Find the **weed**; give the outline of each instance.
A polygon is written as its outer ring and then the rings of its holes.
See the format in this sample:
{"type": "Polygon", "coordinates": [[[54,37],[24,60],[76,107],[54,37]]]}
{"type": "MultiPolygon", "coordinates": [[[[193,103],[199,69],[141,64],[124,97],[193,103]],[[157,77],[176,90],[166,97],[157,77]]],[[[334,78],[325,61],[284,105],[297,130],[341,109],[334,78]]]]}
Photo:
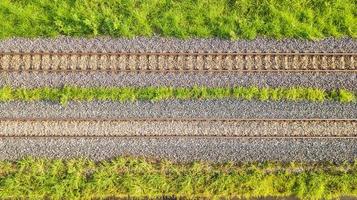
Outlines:
{"type": "Polygon", "coordinates": [[[13,99],[12,92],[12,88],[8,86],[4,86],[6,87],[2,87],[0,90],[0,101],[8,101],[12,99],[13,99]]]}
{"type": "Polygon", "coordinates": [[[177,97],[175,98],[182,100],[186,100],[191,98],[191,94],[190,93],[191,89],[189,88],[175,88],[173,95],[177,97]]]}
{"type": "Polygon", "coordinates": [[[269,88],[262,88],[260,92],[259,99],[259,100],[264,101],[266,101],[270,99],[269,92],[270,94],[270,92],[269,88]]]}
{"type": "Polygon", "coordinates": [[[308,88],[306,91],[306,99],[312,101],[321,101],[321,102],[325,100],[326,96],[327,95],[325,91],[320,89],[308,88]]]}
{"type": "Polygon", "coordinates": [[[354,93],[351,92],[344,89],[340,89],[338,93],[339,95],[339,100],[342,102],[352,102],[356,100],[356,98],[354,94],[354,93]]]}
{"type": "Polygon", "coordinates": [[[322,102],[326,100],[332,100],[339,101],[343,103],[356,102],[356,95],[351,91],[342,89],[338,90],[327,91],[316,88],[304,88],[300,87],[284,88],[261,88],[255,87],[213,88],[202,87],[182,88],[160,87],[149,87],[137,88],[133,87],[111,88],[100,87],[94,88],[83,88],[70,86],[66,86],[62,88],[47,88],[49,87],[31,89],[6,87],[0,88],[0,101],[9,101],[13,100],[32,101],[46,100],[59,102],[64,105],[69,101],[91,101],[95,100],[110,101],[118,101],[122,102],[127,101],[145,100],[154,101],[173,99],[187,100],[192,99],[229,99],[246,100],[277,101],[281,100],[294,101],[303,101],[322,102]]]}
{"type": "Polygon", "coordinates": [[[294,197],[314,199],[325,199],[340,198],[344,196],[356,197],[355,183],[357,182],[357,173],[356,162],[339,164],[325,163],[282,163],[274,162],[252,163],[232,163],[216,164],[200,162],[188,163],[174,163],[167,160],[152,160],[143,158],[127,157],[119,157],[113,160],[96,162],[80,159],[61,160],[57,159],[52,160],[27,158],[15,162],[5,161],[0,161],[0,199],[7,199],[77,199],[118,198],[130,196],[132,198],[156,198],[168,195],[179,198],[254,198],[271,196],[276,197],[294,197]]]}
{"type": "Polygon", "coordinates": [[[61,35],[91,37],[101,35],[116,37],[151,36],[158,35],[169,37],[187,38],[192,37],[214,37],[235,39],[242,38],[251,39],[260,36],[279,38],[303,38],[312,39],[328,37],[336,37],[349,36],[355,38],[357,33],[355,12],[356,8],[354,0],[326,0],[322,1],[298,0],[272,0],[268,1],[252,0],[223,0],[219,1],[213,0],[175,0],[171,1],[159,0],[98,0],[94,1],[88,0],[75,1],[71,0],[36,0],[32,1],[26,0],[0,0],[0,18],[5,20],[0,20],[0,38],[16,37],[49,37],[61,35]]]}

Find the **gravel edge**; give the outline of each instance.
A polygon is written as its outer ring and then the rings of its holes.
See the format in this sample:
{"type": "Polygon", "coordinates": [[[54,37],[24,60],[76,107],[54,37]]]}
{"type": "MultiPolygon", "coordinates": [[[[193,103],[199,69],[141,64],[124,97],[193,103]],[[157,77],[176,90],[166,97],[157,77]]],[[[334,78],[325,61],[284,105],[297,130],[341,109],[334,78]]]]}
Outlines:
{"type": "Polygon", "coordinates": [[[357,103],[343,103],[328,101],[322,103],[316,102],[307,102],[303,101],[299,102],[276,102],[248,101],[230,100],[167,100],[154,102],[148,101],[122,102],[99,101],[85,102],[69,102],[65,107],[58,103],[42,101],[31,102],[13,101],[0,103],[0,113],[1,119],[8,118],[27,118],[34,119],[39,118],[74,119],[112,119],[135,118],[176,118],[180,119],[185,118],[202,118],[225,119],[229,118],[238,119],[251,119],[255,118],[260,119],[281,119],[285,118],[290,119],[309,119],[313,118],[328,119],[357,119],[357,103]]]}
{"type": "Polygon", "coordinates": [[[204,51],[211,52],[217,51],[222,52],[257,52],[334,52],[357,52],[357,43],[355,39],[349,38],[333,39],[335,38],[328,38],[318,41],[294,39],[288,39],[278,40],[263,38],[259,38],[252,40],[240,40],[234,41],[214,38],[210,39],[193,39],[183,40],[174,38],[154,37],[149,38],[143,37],[136,37],[131,39],[102,37],[92,38],[86,38],[66,37],[65,36],[54,38],[35,38],[31,39],[23,38],[11,38],[0,41],[0,52],[31,52],[35,51],[67,52],[152,52],[175,51],[194,52],[204,51]]]}
{"type": "Polygon", "coordinates": [[[107,138],[97,139],[91,138],[72,138],[68,139],[60,138],[20,138],[15,139],[7,138],[0,139],[0,160],[14,160],[29,156],[49,158],[87,158],[95,160],[99,160],[108,159],[119,156],[140,156],[151,157],[161,159],[168,159],[180,162],[189,162],[199,160],[208,161],[217,163],[231,161],[235,162],[270,161],[274,160],[286,162],[294,161],[315,162],[337,162],[354,161],[357,157],[356,139],[249,139],[187,138],[172,138],[166,137],[158,139],[151,139],[137,138],[133,139],[113,138],[107,138]]]}
{"type": "Polygon", "coordinates": [[[116,73],[96,72],[90,73],[82,72],[62,73],[24,72],[12,72],[6,73],[2,72],[0,75],[0,86],[23,87],[29,88],[42,87],[61,87],[65,85],[70,85],[84,87],[120,87],[133,86],[137,87],[160,86],[183,87],[203,86],[210,87],[223,87],[246,86],[269,87],[291,87],[295,86],[319,88],[329,90],[343,88],[356,91],[357,79],[357,73],[336,72],[334,73],[262,73],[257,72],[255,73],[179,73],[116,73]]]}

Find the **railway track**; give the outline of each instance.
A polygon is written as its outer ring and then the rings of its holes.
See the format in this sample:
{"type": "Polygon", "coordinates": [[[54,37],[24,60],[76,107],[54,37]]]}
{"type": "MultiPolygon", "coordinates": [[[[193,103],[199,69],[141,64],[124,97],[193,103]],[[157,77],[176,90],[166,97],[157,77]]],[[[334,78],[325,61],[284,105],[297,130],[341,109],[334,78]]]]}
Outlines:
{"type": "Polygon", "coordinates": [[[148,72],[163,71],[172,71],[176,72],[189,71],[357,71],[357,66],[355,61],[357,57],[357,53],[218,53],[197,53],[174,52],[150,53],[146,52],[142,53],[130,53],[126,52],[110,53],[82,53],[76,52],[70,53],[48,52],[37,52],[35,53],[0,53],[0,71],[100,71],[130,71],[144,71],[148,72]]]}

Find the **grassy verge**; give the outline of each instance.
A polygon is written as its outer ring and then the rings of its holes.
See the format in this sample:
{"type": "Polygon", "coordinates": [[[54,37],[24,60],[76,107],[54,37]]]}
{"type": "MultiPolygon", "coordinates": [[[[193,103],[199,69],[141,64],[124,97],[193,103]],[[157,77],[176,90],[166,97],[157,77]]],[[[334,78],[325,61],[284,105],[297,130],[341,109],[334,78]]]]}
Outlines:
{"type": "Polygon", "coordinates": [[[156,35],[177,37],[182,38],[195,37],[248,38],[254,38],[258,36],[265,36],[277,38],[284,38],[288,37],[313,39],[318,38],[347,36],[356,37],[357,33],[356,4],[354,0],[271,0],[267,1],[255,0],[181,0],[94,0],[0,0],[0,26],[0,38],[17,36],[26,37],[67,35],[72,36],[88,36],[107,35],[117,37],[150,36],[156,35]]]}
{"type": "Polygon", "coordinates": [[[127,157],[122,157],[109,161],[104,161],[97,163],[87,160],[48,160],[27,158],[16,162],[0,161],[0,199],[87,199],[111,197],[136,197],[155,198],[165,196],[170,196],[190,198],[200,198],[204,197],[217,199],[221,198],[242,197],[246,198],[271,196],[280,197],[286,197],[293,196],[306,199],[328,199],[349,196],[357,197],[357,163],[332,164],[296,163],[277,163],[273,162],[259,163],[247,163],[235,164],[231,163],[221,164],[213,164],[197,162],[184,164],[174,163],[165,160],[161,161],[127,157]]]}
{"type": "Polygon", "coordinates": [[[304,88],[300,87],[288,88],[269,88],[247,87],[219,88],[196,87],[188,88],[154,87],[146,87],[142,88],[128,87],[119,88],[117,87],[107,88],[103,87],[91,88],[83,88],[70,86],[66,86],[62,88],[47,88],[49,87],[31,89],[6,87],[0,88],[0,101],[11,101],[15,100],[26,101],[36,101],[43,100],[56,101],[65,104],[70,100],[77,101],[90,101],[94,100],[107,101],[118,101],[122,102],[126,101],[147,100],[155,101],[171,99],[187,100],[192,99],[227,99],[227,98],[241,100],[281,101],[279,100],[293,101],[304,101],[322,102],[328,100],[333,100],[345,103],[356,101],[356,96],[353,92],[342,89],[330,91],[326,91],[318,88],[304,88]]]}

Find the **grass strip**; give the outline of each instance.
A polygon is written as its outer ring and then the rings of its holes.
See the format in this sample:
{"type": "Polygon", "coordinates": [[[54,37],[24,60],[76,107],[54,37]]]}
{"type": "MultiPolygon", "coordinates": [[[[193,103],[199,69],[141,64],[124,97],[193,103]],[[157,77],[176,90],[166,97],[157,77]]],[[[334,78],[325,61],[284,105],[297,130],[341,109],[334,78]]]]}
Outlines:
{"type": "Polygon", "coordinates": [[[38,101],[43,100],[59,102],[64,105],[69,101],[91,101],[95,100],[104,101],[118,101],[122,102],[129,101],[146,100],[155,101],[171,99],[188,100],[193,100],[200,99],[204,100],[213,99],[228,99],[226,98],[241,100],[279,101],[283,100],[288,101],[303,101],[322,102],[328,100],[335,100],[343,103],[356,102],[356,93],[343,89],[328,91],[322,89],[297,87],[287,88],[282,87],[276,88],[241,87],[223,88],[194,87],[190,88],[152,87],[145,87],[141,88],[133,87],[104,87],[84,88],[72,86],[65,86],[61,88],[53,88],[47,87],[30,89],[26,88],[18,88],[4,87],[0,88],[0,101],[12,101],[16,100],[25,101],[38,101]]]}
{"type": "Polygon", "coordinates": [[[310,39],[347,36],[355,38],[357,34],[356,4],[355,0],[271,0],[267,1],[255,0],[169,0],[49,0],[0,0],[0,7],[0,37],[5,38],[17,36],[24,37],[48,37],[61,35],[74,36],[96,36],[101,35],[117,37],[152,36],[156,35],[181,38],[198,37],[241,38],[255,38],[259,36],[265,36],[277,38],[306,38],[310,39]]]}
{"type": "Polygon", "coordinates": [[[27,158],[15,162],[5,161],[0,161],[0,199],[76,199],[121,198],[125,197],[136,198],[158,198],[166,196],[180,198],[202,198],[215,199],[236,197],[240,198],[275,197],[297,197],[303,199],[326,199],[339,198],[344,196],[357,197],[357,162],[336,164],[328,163],[281,163],[275,162],[253,163],[236,163],[214,164],[201,162],[189,163],[174,163],[167,160],[155,160],[131,157],[121,157],[111,160],[97,162],[81,159],[61,160],[57,159],[51,160],[27,158]]]}

